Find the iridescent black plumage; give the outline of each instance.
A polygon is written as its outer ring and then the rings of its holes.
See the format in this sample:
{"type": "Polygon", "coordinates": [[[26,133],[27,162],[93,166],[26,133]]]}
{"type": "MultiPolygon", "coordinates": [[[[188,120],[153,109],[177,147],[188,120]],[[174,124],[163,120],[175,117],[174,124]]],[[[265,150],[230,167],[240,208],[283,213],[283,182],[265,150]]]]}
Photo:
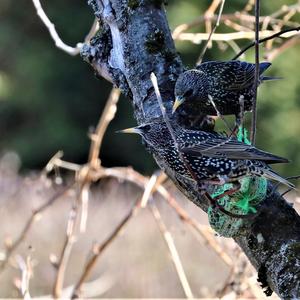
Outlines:
{"type": "MultiPolygon", "coordinates": [[[[243,97],[244,111],[250,111],[252,108],[254,92],[253,88],[255,76],[255,64],[238,61],[210,61],[198,65],[195,69],[189,70],[181,74],[177,80],[175,87],[175,96],[177,100],[174,110],[180,105],[179,114],[187,113],[195,115],[201,113],[212,115],[217,115],[216,109],[212,105],[210,98],[214,101],[219,112],[223,115],[233,114],[237,115],[241,112],[240,97],[243,97]]],[[[267,77],[262,75],[265,70],[270,67],[271,63],[263,62],[260,65],[260,82],[276,78],[267,77]]]]}
{"type": "Polygon", "coordinates": [[[158,163],[163,168],[167,168],[173,172],[175,176],[188,179],[194,179],[189,169],[190,168],[197,179],[197,183],[204,182],[208,182],[212,184],[221,184],[227,182],[234,182],[245,176],[262,176],[279,181],[290,186],[292,185],[283,178],[276,174],[267,164],[288,162],[283,158],[260,150],[250,145],[239,142],[232,137],[229,139],[216,133],[212,133],[200,131],[189,130],[174,126],[174,131],[179,148],[182,153],[180,155],[175,145],[165,122],[159,119],[152,123],[141,125],[132,129],[127,129],[122,132],[129,133],[137,133],[141,135],[146,143],[150,151],[154,153],[158,163]],[[184,156],[184,162],[180,159],[184,156]],[[187,168],[186,163],[188,164],[189,168],[187,168]]]}

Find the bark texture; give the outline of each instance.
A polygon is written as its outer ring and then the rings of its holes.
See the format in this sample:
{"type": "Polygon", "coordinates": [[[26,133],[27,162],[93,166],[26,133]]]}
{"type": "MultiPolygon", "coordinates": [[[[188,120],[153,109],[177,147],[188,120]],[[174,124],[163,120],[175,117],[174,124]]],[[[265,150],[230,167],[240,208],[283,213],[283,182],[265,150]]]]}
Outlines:
{"type": "MultiPolygon", "coordinates": [[[[151,71],[156,74],[165,107],[170,111],[172,107],[175,81],[184,68],[174,46],[164,9],[162,0],[89,0],[88,3],[93,9],[101,28],[90,44],[84,46],[81,53],[84,59],[92,65],[97,75],[105,78],[120,88],[132,102],[136,119],[139,124],[144,123],[161,116],[161,112],[150,79],[151,71]]],[[[258,271],[258,279],[267,293],[276,292],[282,299],[300,299],[300,218],[293,208],[276,192],[271,192],[273,185],[269,184],[268,193],[260,208],[256,217],[245,222],[243,229],[234,238],[244,251],[252,263],[258,271]]],[[[196,187],[189,183],[180,181],[173,176],[165,162],[156,160],[158,164],[170,177],[187,198],[206,211],[208,204],[200,196],[196,187]]],[[[175,122],[188,127],[189,125],[177,116],[175,122]]]]}

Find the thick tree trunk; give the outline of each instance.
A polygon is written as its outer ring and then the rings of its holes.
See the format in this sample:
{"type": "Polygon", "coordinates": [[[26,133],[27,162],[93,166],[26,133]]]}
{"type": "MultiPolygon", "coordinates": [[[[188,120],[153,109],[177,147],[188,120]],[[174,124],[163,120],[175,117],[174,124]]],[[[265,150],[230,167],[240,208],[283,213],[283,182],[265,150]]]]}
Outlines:
{"type": "MultiPolygon", "coordinates": [[[[94,12],[100,23],[101,29],[89,45],[85,45],[82,50],[82,55],[94,68],[97,74],[106,78],[119,87],[132,101],[136,119],[139,124],[149,121],[162,115],[150,79],[150,75],[153,71],[157,76],[165,107],[169,110],[172,105],[174,85],[177,77],[183,70],[183,65],[176,52],[164,10],[162,0],[89,0],[88,2],[93,8],[94,12]]],[[[291,205],[276,193],[271,193],[272,187],[269,183],[268,194],[255,218],[245,222],[242,232],[236,234],[234,238],[244,251],[252,263],[258,271],[259,280],[267,292],[274,291],[283,299],[300,299],[300,218],[291,205]]],[[[157,161],[184,194],[199,207],[206,211],[208,204],[201,198],[195,186],[179,181],[173,177],[164,161],[157,161]]],[[[178,125],[184,121],[177,117],[178,125]]]]}

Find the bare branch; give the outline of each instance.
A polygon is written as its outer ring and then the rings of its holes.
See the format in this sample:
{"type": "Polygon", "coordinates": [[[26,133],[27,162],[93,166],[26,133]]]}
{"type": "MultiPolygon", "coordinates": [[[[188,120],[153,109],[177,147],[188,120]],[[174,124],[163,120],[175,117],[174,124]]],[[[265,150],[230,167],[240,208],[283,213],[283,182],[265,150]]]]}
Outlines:
{"type": "Polygon", "coordinates": [[[10,247],[6,249],[5,258],[0,267],[0,272],[2,272],[5,268],[10,258],[14,252],[18,247],[26,238],[31,228],[34,223],[38,219],[42,212],[46,210],[49,207],[57,200],[63,196],[67,192],[72,188],[73,184],[64,188],[51,197],[48,201],[43,204],[38,208],[33,211],[31,216],[26,223],[19,236],[16,240],[10,247]]]}
{"type": "Polygon", "coordinates": [[[153,190],[156,184],[157,180],[158,177],[156,173],[153,173],[145,187],[143,195],[141,199],[141,207],[144,208],[146,207],[150,197],[151,197],[153,190]]]}
{"type": "MultiPolygon", "coordinates": [[[[196,63],[196,64],[200,64],[205,54],[205,53],[211,42],[212,37],[216,30],[219,25],[221,16],[222,14],[225,2],[225,0],[217,0],[219,6],[220,3],[220,8],[219,10],[217,19],[215,24],[213,28],[210,32],[207,40],[202,50],[196,63]]],[[[213,3],[216,2],[215,0],[213,3]]]]}
{"type": "MultiPolygon", "coordinates": [[[[207,33],[212,32],[212,22],[211,22],[215,12],[220,4],[222,0],[213,0],[211,4],[208,8],[204,14],[205,26],[206,31],[207,33]]],[[[211,43],[210,42],[208,46],[209,48],[211,47],[211,43]]]]}
{"type": "Polygon", "coordinates": [[[259,25],[260,5],[260,0],[256,0],[255,3],[255,16],[256,20],[255,27],[255,70],[254,87],[253,85],[254,92],[253,101],[252,112],[251,131],[251,135],[250,137],[252,145],[255,145],[256,137],[257,117],[257,97],[259,81],[260,72],[259,59],[259,25]]]}
{"type": "MultiPolygon", "coordinates": [[[[260,39],[259,38],[259,43],[263,43],[263,42],[274,39],[274,38],[278,37],[282,38],[287,36],[284,36],[289,33],[289,37],[294,36],[292,35],[297,35],[298,38],[298,31],[300,31],[300,25],[299,27],[293,28],[288,29],[277,32],[264,38],[260,39]],[[291,33],[295,31],[296,31],[295,33],[291,34],[291,33]]],[[[233,57],[233,60],[237,59],[239,57],[245,52],[249,49],[256,45],[254,41],[247,46],[241,50],[238,54],[233,57]]],[[[262,32],[260,32],[260,36],[262,36],[262,32]]]]}
{"type": "MultiPolygon", "coordinates": [[[[242,32],[222,33],[215,33],[211,38],[212,41],[226,41],[230,40],[249,39],[251,40],[255,38],[255,32],[251,31],[240,31],[242,32]]],[[[298,29],[293,28],[293,29],[282,30],[280,34],[278,34],[278,32],[271,31],[269,30],[261,31],[260,34],[261,37],[264,37],[264,41],[260,41],[260,43],[275,37],[287,38],[297,35],[292,31],[297,31],[300,29],[296,28],[298,29]]],[[[208,40],[209,38],[209,34],[207,33],[181,33],[177,38],[177,40],[188,41],[189,41],[195,44],[199,44],[204,40],[208,40]]],[[[254,45],[250,44],[252,45],[244,51],[243,50],[243,54],[249,48],[254,46],[254,45]]]]}
{"type": "Polygon", "coordinates": [[[159,88],[156,75],[153,73],[151,73],[151,81],[154,88],[156,97],[162,114],[164,120],[174,143],[174,145],[178,153],[179,157],[190,174],[192,179],[197,183],[198,181],[196,176],[189,164],[186,160],[179,148],[175,133],[173,129],[167,114],[164,106],[163,103],[159,89],[159,88]]]}
{"type": "Polygon", "coordinates": [[[116,88],[113,88],[106,103],[105,107],[103,111],[95,132],[91,137],[91,142],[89,158],[89,162],[93,168],[98,168],[100,164],[99,159],[100,148],[101,146],[104,135],[109,124],[113,119],[117,110],[117,105],[120,95],[120,90],[116,88]]]}
{"type": "Polygon", "coordinates": [[[230,267],[231,267],[233,263],[231,259],[218,244],[213,236],[213,232],[211,230],[210,233],[201,226],[195,219],[191,218],[187,212],[182,208],[171,194],[162,186],[158,186],[157,188],[157,192],[161,194],[161,195],[175,211],[178,214],[179,218],[183,221],[198,233],[205,241],[216,253],[223,261],[224,263],[230,267]]]}
{"type": "Polygon", "coordinates": [[[66,236],[60,256],[58,264],[57,272],[54,284],[53,291],[53,296],[55,299],[60,298],[62,293],[64,282],[65,274],[75,239],[75,231],[78,220],[78,213],[80,202],[77,198],[69,214],[68,222],[67,223],[66,236]]]}
{"type": "Polygon", "coordinates": [[[16,259],[18,266],[21,271],[21,279],[19,288],[24,300],[30,300],[31,298],[29,290],[29,286],[30,280],[33,274],[33,270],[31,258],[32,257],[28,256],[27,255],[26,260],[24,260],[22,256],[18,255],[17,255],[16,259]]]}
{"type": "MultiPolygon", "coordinates": [[[[37,13],[40,18],[49,31],[50,35],[55,43],[56,47],[60,49],[68,54],[72,56],[74,56],[78,55],[83,44],[84,43],[79,43],[75,46],[77,47],[72,47],[64,43],[58,34],[53,23],[50,20],[43,9],[41,5],[40,0],[32,0],[33,3],[35,7],[37,13]]],[[[93,35],[94,37],[94,35],[98,29],[98,23],[96,19],[95,19],[89,33],[88,34],[85,39],[85,42],[88,42],[93,35]]]]}
{"type": "MultiPolygon", "coordinates": [[[[157,185],[154,186],[152,193],[156,191],[161,195],[176,212],[181,220],[183,221],[196,231],[206,242],[220,257],[224,262],[227,266],[232,266],[232,262],[230,258],[216,242],[211,233],[207,233],[199,223],[194,219],[189,216],[189,215],[176,201],[166,189],[165,187],[160,184],[158,184],[161,180],[157,180],[157,185]]],[[[102,169],[101,173],[97,175],[97,179],[105,177],[114,177],[123,180],[129,181],[137,185],[141,188],[145,187],[149,181],[149,179],[132,169],[128,168],[110,168],[106,169],[102,169]]]]}
{"type": "Polygon", "coordinates": [[[49,161],[45,167],[44,169],[46,173],[50,173],[51,172],[56,168],[61,168],[69,170],[76,172],[78,172],[81,170],[81,166],[77,164],[70,162],[63,161],[61,158],[63,157],[63,153],[62,151],[58,151],[49,161]]]}
{"type": "Polygon", "coordinates": [[[296,36],[292,38],[283,43],[280,47],[276,48],[268,53],[267,52],[266,56],[265,56],[268,61],[272,61],[279,55],[286,50],[300,43],[300,40],[298,36],[296,36]]]}
{"type": "Polygon", "coordinates": [[[158,209],[154,203],[150,204],[150,208],[155,219],[161,232],[169,250],[171,257],[175,267],[176,271],[184,292],[186,296],[186,298],[190,299],[194,298],[193,294],[186,276],[181,260],[176,247],[172,236],[170,232],[168,231],[166,226],[162,219],[162,218],[158,209]]]}
{"type": "Polygon", "coordinates": [[[101,244],[97,244],[93,246],[92,253],[92,257],[88,260],[80,277],[78,281],[75,286],[74,290],[72,294],[72,299],[80,297],[82,285],[89,276],[92,270],[95,266],[98,259],[103,252],[116,238],[121,231],[130,220],[137,214],[138,210],[140,207],[140,200],[139,200],[135,202],[133,206],[128,213],[121,221],[116,227],[106,240],[101,244]]]}
{"type": "MultiPolygon", "coordinates": [[[[167,175],[164,172],[160,171],[159,172],[155,172],[150,178],[145,186],[144,192],[143,195],[141,199],[141,207],[144,208],[145,208],[149,200],[149,199],[159,186],[161,186],[163,182],[167,179],[167,175]]],[[[145,180],[147,180],[146,177],[145,180]]]]}
{"type": "MultiPolygon", "coordinates": [[[[280,30],[283,26],[298,27],[299,23],[290,21],[290,19],[294,13],[300,11],[300,4],[297,0],[297,3],[288,6],[286,5],[282,6],[279,10],[273,13],[272,15],[262,16],[259,18],[259,22],[262,23],[262,30],[266,31],[269,25],[273,26],[273,29],[280,30]],[[284,14],[287,14],[281,19],[277,19],[284,14]]],[[[255,28],[255,16],[248,15],[248,11],[251,10],[255,3],[255,0],[250,0],[243,10],[239,13],[238,11],[232,14],[224,14],[220,17],[220,21],[229,26],[234,23],[235,25],[231,27],[237,31],[247,31],[251,30],[255,28]],[[236,29],[237,25],[240,29],[236,29]],[[233,22],[235,21],[239,23],[239,24],[233,22]]],[[[202,15],[201,15],[189,23],[181,24],[175,28],[172,34],[173,39],[177,39],[184,32],[205,22],[206,31],[208,34],[211,30],[211,22],[217,19],[219,17],[214,15],[214,12],[218,4],[219,4],[217,0],[212,2],[212,3],[208,10],[202,15]]],[[[250,39],[254,39],[254,36],[250,38],[250,39]]]]}
{"type": "MultiPolygon", "coordinates": [[[[111,288],[114,283],[114,279],[109,275],[101,275],[100,277],[85,283],[82,285],[81,292],[82,298],[91,298],[98,297],[103,294],[108,290],[111,288]]],[[[74,289],[74,285],[70,285],[63,289],[61,295],[61,299],[70,299],[70,297],[74,289]]],[[[35,297],[35,299],[48,299],[52,298],[52,295],[48,294],[47,295],[43,295],[38,297],[35,297]]]]}
{"type": "Polygon", "coordinates": [[[247,4],[246,5],[243,10],[243,12],[247,12],[246,13],[252,10],[252,9],[255,4],[255,0],[248,0],[247,4]]]}
{"type": "Polygon", "coordinates": [[[90,188],[90,182],[87,182],[83,184],[79,193],[80,194],[80,198],[79,200],[81,203],[81,215],[79,228],[81,233],[84,233],[86,230],[88,215],[88,207],[90,188]]]}

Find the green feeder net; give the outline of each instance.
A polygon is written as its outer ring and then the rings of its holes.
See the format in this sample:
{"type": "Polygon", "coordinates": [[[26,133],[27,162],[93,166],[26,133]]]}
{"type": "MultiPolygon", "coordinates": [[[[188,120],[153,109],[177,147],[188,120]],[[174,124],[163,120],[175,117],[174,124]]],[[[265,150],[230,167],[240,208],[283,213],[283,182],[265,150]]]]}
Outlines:
{"type": "MultiPolygon", "coordinates": [[[[264,199],[267,191],[267,180],[263,177],[245,177],[239,180],[241,186],[239,190],[230,196],[225,196],[218,200],[218,203],[228,211],[235,214],[241,215],[245,215],[256,212],[256,206],[264,199]]],[[[222,236],[227,237],[232,237],[242,233],[242,229],[245,223],[245,219],[231,217],[223,213],[216,207],[209,207],[208,212],[209,223],[216,232],[222,236]]],[[[233,188],[233,184],[226,184],[217,188],[212,196],[213,198],[233,188]]],[[[238,136],[238,140],[250,145],[250,142],[247,138],[247,132],[245,129],[239,128],[238,136]]]]}

